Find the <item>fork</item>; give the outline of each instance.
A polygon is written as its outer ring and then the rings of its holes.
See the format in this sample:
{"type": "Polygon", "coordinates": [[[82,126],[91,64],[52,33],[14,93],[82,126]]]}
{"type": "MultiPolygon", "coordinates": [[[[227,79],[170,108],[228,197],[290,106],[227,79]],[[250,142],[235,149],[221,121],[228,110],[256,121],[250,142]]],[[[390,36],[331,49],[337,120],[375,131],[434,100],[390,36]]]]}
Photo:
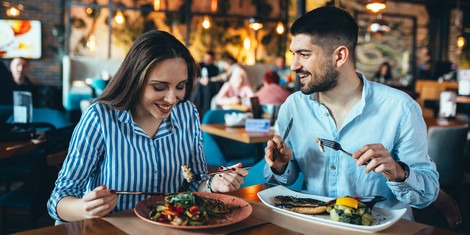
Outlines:
{"type": "MultiPolygon", "coordinates": [[[[352,157],[352,153],[349,152],[344,150],[340,144],[338,142],[321,138],[317,138],[317,144],[319,141],[319,145],[320,145],[323,147],[328,147],[333,149],[337,151],[341,151],[346,154],[352,157]]],[[[363,164],[365,165],[369,164],[370,161],[367,161],[363,164]]],[[[388,171],[384,171],[384,173],[389,174],[389,172],[388,171]]]]}
{"type": "MultiPolygon", "coordinates": [[[[219,174],[234,172],[230,169],[225,169],[227,170],[218,171],[210,173],[204,174],[193,174],[193,177],[191,182],[200,181],[204,178],[208,176],[219,174]]],[[[246,166],[241,168],[241,169],[245,169],[248,170],[252,167],[250,166],[246,166]]]]}

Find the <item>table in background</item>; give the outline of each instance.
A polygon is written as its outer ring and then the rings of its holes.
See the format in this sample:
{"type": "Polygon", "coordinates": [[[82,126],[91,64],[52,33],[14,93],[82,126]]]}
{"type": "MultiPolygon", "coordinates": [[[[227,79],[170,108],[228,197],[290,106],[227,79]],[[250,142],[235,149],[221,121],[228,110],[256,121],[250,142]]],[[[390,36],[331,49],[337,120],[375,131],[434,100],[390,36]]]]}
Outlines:
{"type": "Polygon", "coordinates": [[[464,126],[468,126],[468,123],[464,121],[453,119],[436,118],[432,117],[424,117],[424,120],[426,124],[428,131],[430,127],[451,127],[464,126]]]}
{"type": "Polygon", "coordinates": [[[46,141],[45,139],[33,139],[31,140],[24,141],[4,142],[0,142],[0,159],[8,158],[10,157],[19,155],[32,152],[40,149],[45,145],[46,141]]]}
{"type": "Polygon", "coordinates": [[[271,130],[267,132],[247,132],[244,127],[230,127],[223,124],[201,124],[201,130],[210,134],[215,135],[249,144],[252,143],[263,143],[268,141],[272,139],[275,133],[271,130]]]}
{"type": "MultiPolygon", "coordinates": [[[[303,234],[369,234],[367,233],[345,230],[314,223],[291,217],[279,212],[274,211],[260,202],[257,193],[273,186],[268,184],[261,184],[243,188],[227,194],[249,200],[253,207],[253,214],[245,220],[233,225],[230,230],[224,227],[211,229],[193,230],[177,229],[162,227],[144,221],[140,219],[130,210],[123,211],[112,214],[100,219],[89,219],[56,226],[52,226],[24,232],[17,235],[25,234],[33,235],[46,234],[88,234],[92,235],[97,234],[146,234],[150,231],[158,232],[159,230],[164,230],[172,234],[243,234],[278,235],[303,234]],[[251,226],[241,227],[241,224],[249,224],[249,220],[259,221],[251,226]]],[[[381,231],[380,234],[422,234],[453,235],[458,233],[403,219],[400,219],[398,222],[385,230],[381,231]]]]}

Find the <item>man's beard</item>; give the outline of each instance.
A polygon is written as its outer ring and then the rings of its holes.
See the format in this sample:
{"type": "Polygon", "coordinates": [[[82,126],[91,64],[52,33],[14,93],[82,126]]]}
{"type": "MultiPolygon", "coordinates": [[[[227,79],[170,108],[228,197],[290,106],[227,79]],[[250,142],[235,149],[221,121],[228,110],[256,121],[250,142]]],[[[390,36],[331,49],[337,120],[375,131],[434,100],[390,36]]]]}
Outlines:
{"type": "Polygon", "coordinates": [[[310,74],[311,78],[311,80],[305,84],[301,84],[301,92],[308,95],[317,92],[323,92],[328,91],[335,87],[337,84],[339,73],[337,70],[335,70],[331,61],[327,61],[326,64],[325,69],[325,73],[323,76],[319,77],[313,77],[312,74],[307,71],[296,71],[297,73],[301,72],[310,74]]]}

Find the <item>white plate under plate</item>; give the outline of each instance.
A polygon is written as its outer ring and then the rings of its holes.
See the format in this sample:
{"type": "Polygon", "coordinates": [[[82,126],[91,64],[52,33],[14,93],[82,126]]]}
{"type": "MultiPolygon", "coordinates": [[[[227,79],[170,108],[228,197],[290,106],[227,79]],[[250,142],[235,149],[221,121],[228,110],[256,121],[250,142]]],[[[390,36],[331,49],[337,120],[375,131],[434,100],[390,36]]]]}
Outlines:
{"type": "Polygon", "coordinates": [[[309,215],[285,210],[274,206],[274,198],[281,195],[286,196],[291,196],[301,198],[311,198],[324,201],[332,200],[332,198],[301,193],[289,189],[282,186],[277,186],[258,192],[258,196],[265,205],[285,214],[291,216],[320,224],[344,229],[365,232],[377,232],[386,229],[398,221],[404,214],[406,212],[406,208],[400,209],[386,209],[375,207],[373,208],[372,213],[375,219],[374,223],[370,226],[358,225],[335,221],[331,220],[329,214],[315,215],[309,215]]]}

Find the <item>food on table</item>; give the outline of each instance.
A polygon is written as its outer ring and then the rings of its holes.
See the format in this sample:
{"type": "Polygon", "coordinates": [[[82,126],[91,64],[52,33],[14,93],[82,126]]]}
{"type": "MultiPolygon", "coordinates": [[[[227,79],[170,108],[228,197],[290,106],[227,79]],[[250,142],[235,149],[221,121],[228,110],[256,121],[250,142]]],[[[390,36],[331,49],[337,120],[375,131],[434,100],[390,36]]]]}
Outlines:
{"type": "Polygon", "coordinates": [[[328,207],[327,210],[330,214],[331,219],[337,221],[354,224],[361,225],[370,225],[374,222],[374,218],[371,212],[372,208],[367,206],[363,203],[359,201],[355,198],[347,197],[343,197],[336,199],[336,203],[328,207]]]}
{"type": "Polygon", "coordinates": [[[11,27],[13,30],[15,35],[18,35],[23,34],[29,31],[32,27],[30,22],[25,20],[8,20],[7,22],[11,27]]]}
{"type": "Polygon", "coordinates": [[[208,225],[210,222],[210,217],[222,217],[224,213],[230,212],[231,208],[220,200],[203,196],[199,196],[190,192],[185,193],[167,195],[165,197],[165,201],[157,203],[156,207],[151,210],[149,214],[149,219],[156,221],[169,223],[173,225],[184,226],[195,226],[208,225]]]}
{"type": "Polygon", "coordinates": [[[321,142],[320,138],[317,137],[316,139],[316,143],[317,143],[321,152],[324,152],[324,149],[321,142]]]}
{"type": "Polygon", "coordinates": [[[276,196],[274,199],[274,206],[287,210],[304,214],[318,214],[322,213],[326,211],[328,206],[335,201],[326,202],[310,198],[299,198],[291,196],[276,196]]]}
{"type": "Polygon", "coordinates": [[[183,176],[189,183],[193,181],[193,174],[191,173],[191,169],[186,166],[187,165],[182,165],[181,167],[183,175],[183,176]]]}

